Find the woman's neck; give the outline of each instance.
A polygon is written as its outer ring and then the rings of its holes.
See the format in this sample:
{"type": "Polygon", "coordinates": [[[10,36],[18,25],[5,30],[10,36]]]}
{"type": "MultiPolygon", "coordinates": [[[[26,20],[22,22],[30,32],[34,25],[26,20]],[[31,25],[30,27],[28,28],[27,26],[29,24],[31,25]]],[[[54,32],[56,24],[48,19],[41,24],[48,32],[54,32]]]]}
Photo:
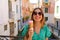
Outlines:
{"type": "Polygon", "coordinates": [[[41,23],[40,22],[36,22],[35,21],[34,26],[41,26],[41,23]]]}
{"type": "Polygon", "coordinates": [[[38,34],[39,34],[41,27],[41,23],[39,22],[35,22],[34,25],[34,31],[38,34]]]}

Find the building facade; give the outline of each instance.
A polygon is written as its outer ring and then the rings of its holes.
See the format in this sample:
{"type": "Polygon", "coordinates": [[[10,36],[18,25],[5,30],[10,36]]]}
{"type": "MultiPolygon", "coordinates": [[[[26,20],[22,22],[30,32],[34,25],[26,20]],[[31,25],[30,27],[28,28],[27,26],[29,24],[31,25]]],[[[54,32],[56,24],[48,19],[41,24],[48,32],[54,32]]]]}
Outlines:
{"type": "Polygon", "coordinates": [[[0,9],[0,35],[10,35],[9,31],[10,33],[9,26],[8,19],[9,21],[8,14],[9,16],[8,12],[9,14],[8,9],[9,11],[8,6],[8,0],[4,1],[6,0],[0,0],[0,6],[1,4],[0,9]]]}
{"type": "Polygon", "coordinates": [[[54,23],[54,12],[55,4],[55,0],[43,0],[42,3],[42,7],[45,17],[46,24],[47,23],[54,23]]]}
{"type": "Polygon", "coordinates": [[[22,13],[23,17],[29,16],[30,12],[29,14],[29,0],[22,0],[22,13]]]}
{"type": "Polygon", "coordinates": [[[55,0],[55,10],[54,11],[55,23],[56,26],[55,26],[58,30],[58,31],[55,35],[59,37],[60,39],[60,10],[59,12],[60,8],[60,0],[55,0]]]}
{"type": "Polygon", "coordinates": [[[1,4],[0,9],[0,35],[15,36],[17,36],[18,32],[18,24],[20,17],[20,1],[18,0],[0,0],[0,6],[1,4]]]}

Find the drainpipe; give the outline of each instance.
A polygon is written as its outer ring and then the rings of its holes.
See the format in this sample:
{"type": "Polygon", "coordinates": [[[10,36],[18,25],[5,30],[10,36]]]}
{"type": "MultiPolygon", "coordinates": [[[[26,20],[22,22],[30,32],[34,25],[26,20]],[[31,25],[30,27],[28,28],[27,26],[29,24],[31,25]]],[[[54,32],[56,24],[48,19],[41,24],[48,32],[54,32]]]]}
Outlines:
{"type": "Polygon", "coordinates": [[[19,0],[20,4],[20,25],[19,30],[22,29],[22,0],[19,0]]]}

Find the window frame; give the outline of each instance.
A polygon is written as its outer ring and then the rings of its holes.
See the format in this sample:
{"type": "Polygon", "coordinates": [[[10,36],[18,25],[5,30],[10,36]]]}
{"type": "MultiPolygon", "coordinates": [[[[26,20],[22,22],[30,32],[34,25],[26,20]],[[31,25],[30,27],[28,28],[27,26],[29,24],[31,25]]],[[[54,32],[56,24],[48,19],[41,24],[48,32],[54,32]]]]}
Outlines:
{"type": "Polygon", "coordinates": [[[48,9],[47,7],[47,12],[45,7],[44,12],[47,13],[48,13],[48,9]]]}
{"type": "Polygon", "coordinates": [[[45,17],[45,21],[48,21],[48,17],[45,17]]]}

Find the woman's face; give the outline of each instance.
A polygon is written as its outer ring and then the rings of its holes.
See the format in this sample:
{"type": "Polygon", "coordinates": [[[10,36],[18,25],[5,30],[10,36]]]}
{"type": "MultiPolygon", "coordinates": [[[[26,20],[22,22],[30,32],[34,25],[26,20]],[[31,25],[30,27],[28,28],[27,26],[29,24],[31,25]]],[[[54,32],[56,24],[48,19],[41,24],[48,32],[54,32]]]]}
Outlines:
{"type": "Polygon", "coordinates": [[[37,8],[33,14],[33,18],[35,22],[40,22],[42,19],[42,14],[40,10],[38,9],[37,8]]]}

